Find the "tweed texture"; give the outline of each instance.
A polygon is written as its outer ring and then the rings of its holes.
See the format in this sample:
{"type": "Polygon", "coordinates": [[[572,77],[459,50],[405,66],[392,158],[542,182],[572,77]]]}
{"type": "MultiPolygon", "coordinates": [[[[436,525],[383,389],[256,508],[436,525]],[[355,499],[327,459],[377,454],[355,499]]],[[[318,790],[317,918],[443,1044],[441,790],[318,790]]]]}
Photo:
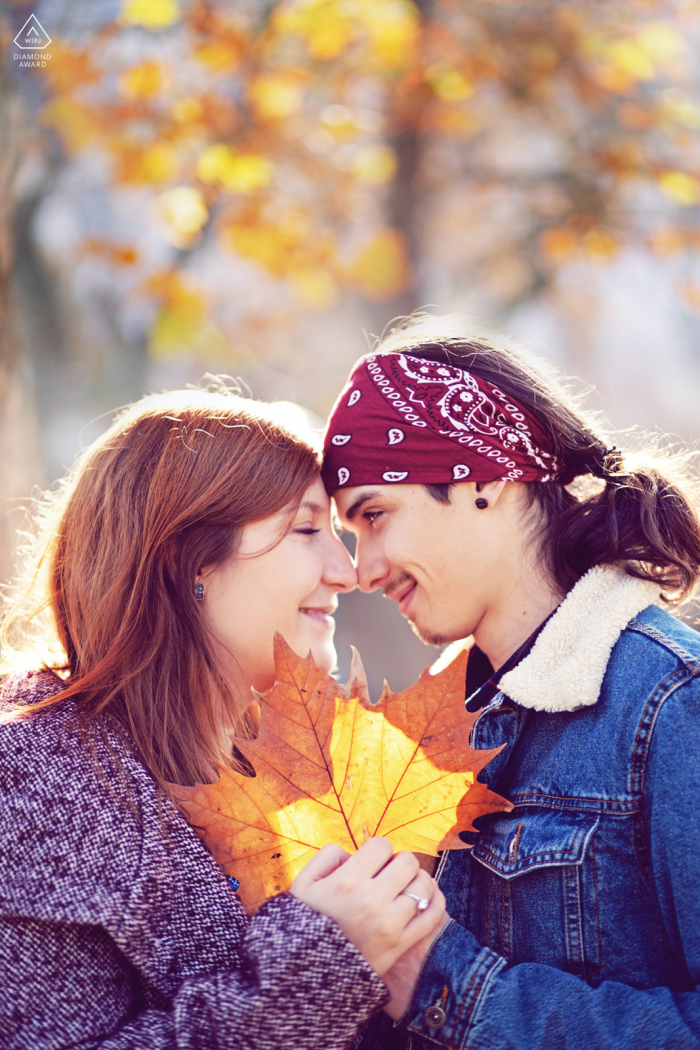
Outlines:
{"type": "MultiPolygon", "coordinates": [[[[273,898],[250,919],[221,872],[172,802],[159,797],[154,781],[118,727],[107,727],[106,735],[79,725],[73,701],[67,701],[39,717],[0,724],[0,1046],[5,1050],[56,1050],[73,1046],[86,1050],[165,1050],[344,1050],[369,1017],[389,999],[383,983],[334,922],[286,894],[273,898]]],[[[62,688],[51,672],[35,672],[5,681],[2,702],[34,702],[62,688]]]]}

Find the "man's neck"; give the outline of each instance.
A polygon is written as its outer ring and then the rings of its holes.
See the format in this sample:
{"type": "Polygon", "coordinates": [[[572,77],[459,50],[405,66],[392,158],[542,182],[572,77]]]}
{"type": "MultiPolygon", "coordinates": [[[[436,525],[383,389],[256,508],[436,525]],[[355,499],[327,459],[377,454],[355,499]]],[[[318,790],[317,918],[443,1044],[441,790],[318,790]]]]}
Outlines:
{"type": "Polygon", "coordinates": [[[488,610],[474,632],[474,637],[478,646],[488,657],[495,671],[499,669],[512,653],[516,651],[554,610],[564,597],[545,580],[534,580],[529,576],[526,583],[522,577],[505,600],[488,610]]]}

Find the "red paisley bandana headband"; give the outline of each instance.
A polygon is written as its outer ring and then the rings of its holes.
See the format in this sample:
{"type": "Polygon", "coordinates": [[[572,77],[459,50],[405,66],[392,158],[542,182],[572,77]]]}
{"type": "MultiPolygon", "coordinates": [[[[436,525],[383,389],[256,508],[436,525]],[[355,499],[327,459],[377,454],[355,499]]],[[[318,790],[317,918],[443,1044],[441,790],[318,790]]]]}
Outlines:
{"type": "Polygon", "coordinates": [[[433,484],[466,481],[488,482],[501,479],[526,482],[556,480],[562,471],[554,455],[547,450],[548,442],[542,429],[527,411],[486,380],[453,366],[404,354],[387,353],[367,356],[359,361],[331,413],[324,441],[323,481],[330,496],[341,487],[397,483],[433,484]]]}

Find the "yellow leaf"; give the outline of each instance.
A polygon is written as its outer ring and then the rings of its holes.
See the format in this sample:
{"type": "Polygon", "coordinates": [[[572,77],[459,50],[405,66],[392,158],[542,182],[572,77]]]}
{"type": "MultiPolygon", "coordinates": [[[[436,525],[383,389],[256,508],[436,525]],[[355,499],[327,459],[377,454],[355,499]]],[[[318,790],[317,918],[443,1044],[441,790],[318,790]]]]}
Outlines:
{"type": "Polygon", "coordinates": [[[269,185],[274,168],[273,164],[264,157],[254,154],[243,154],[235,158],[233,166],[224,184],[227,189],[246,194],[259,190],[269,185]]]}
{"type": "Polygon", "coordinates": [[[230,37],[208,43],[195,49],[194,53],[197,60],[217,72],[232,72],[239,67],[242,55],[241,47],[237,38],[230,37]]]}
{"type": "Polygon", "coordinates": [[[279,120],[290,116],[301,108],[303,98],[301,85],[298,76],[281,73],[275,73],[258,77],[251,82],[248,92],[251,103],[258,116],[265,120],[279,120]]]}
{"type": "Polygon", "coordinates": [[[567,259],[574,255],[578,247],[578,239],[574,231],[566,227],[550,227],[543,232],[540,238],[540,245],[545,254],[550,258],[556,261],[567,259]]]}
{"type": "Polygon", "coordinates": [[[356,28],[350,15],[352,9],[340,0],[297,0],[286,7],[282,7],[276,11],[273,22],[275,29],[282,34],[295,34],[304,37],[310,54],[320,60],[328,60],[338,57],[346,48],[356,34],[356,28]]]}
{"type": "Polygon", "coordinates": [[[201,194],[194,188],[187,186],[179,186],[167,191],[161,195],[159,202],[160,212],[168,224],[177,241],[189,239],[201,230],[208,218],[208,211],[201,194]]]}
{"type": "Polygon", "coordinates": [[[474,93],[473,85],[457,70],[435,65],[428,68],[426,72],[426,79],[435,93],[444,101],[452,103],[464,100],[474,93]]]}
{"type": "Polygon", "coordinates": [[[143,97],[151,97],[161,92],[164,86],[164,69],[160,62],[148,60],[138,65],[132,67],[121,75],[119,82],[122,90],[128,97],[136,98],[143,97]]]}
{"type": "Polygon", "coordinates": [[[174,175],[178,167],[177,153],[173,147],[166,143],[154,143],[143,151],[142,165],[145,182],[159,182],[166,181],[174,175]]]}
{"type": "Polygon", "coordinates": [[[366,297],[378,301],[393,296],[405,288],[409,279],[409,269],[404,240],[398,230],[384,229],[375,234],[357,255],[347,270],[348,276],[360,289],[366,297]]]}
{"type": "Polygon", "coordinates": [[[117,24],[125,26],[140,25],[150,29],[165,28],[175,23],[180,17],[179,5],[176,0],[123,0],[117,20],[117,24]]]}
{"type": "Polygon", "coordinates": [[[149,337],[149,353],[155,357],[171,356],[180,354],[219,357],[226,356],[227,344],[224,336],[208,315],[208,301],[202,291],[190,283],[180,271],[161,271],[152,275],[145,287],[146,291],[160,300],[160,309],[149,337]]]}
{"type": "Polygon", "coordinates": [[[264,188],[270,183],[274,167],[270,161],[260,155],[252,154],[237,155],[228,147],[223,144],[215,144],[207,148],[198,161],[196,170],[200,179],[208,184],[219,183],[230,190],[246,194],[264,188]]]}
{"type": "Polygon", "coordinates": [[[200,356],[206,358],[224,358],[228,351],[227,340],[219,328],[207,317],[197,317],[170,307],[164,307],[159,313],[149,337],[148,352],[153,357],[169,357],[182,355],[187,357],[200,356]]]}
{"type": "Polygon", "coordinates": [[[691,282],[685,282],[681,288],[681,297],[684,304],[688,311],[696,315],[700,316],[700,286],[691,282]]]}
{"type": "Polygon", "coordinates": [[[614,237],[607,231],[599,227],[592,227],[583,235],[582,242],[584,249],[588,254],[601,259],[608,259],[617,254],[618,246],[614,237]]]}
{"type": "Polygon", "coordinates": [[[338,295],[337,285],[331,274],[326,270],[318,267],[307,266],[296,269],[292,274],[292,286],[297,296],[306,307],[313,310],[326,310],[336,302],[338,295]]]}
{"type": "Polygon", "coordinates": [[[330,134],[335,141],[341,141],[353,138],[357,135],[358,128],[350,111],[344,105],[332,104],[323,109],[320,115],[321,122],[324,126],[323,133],[330,134]]]}
{"type": "Polygon", "coordinates": [[[359,7],[361,18],[369,30],[371,44],[372,58],[380,68],[401,69],[405,67],[412,61],[419,38],[420,26],[420,17],[416,6],[409,0],[360,0],[359,7]]]}
{"type": "Polygon", "coordinates": [[[372,835],[386,836],[395,847],[435,856],[440,849],[467,849],[458,832],[472,828],[476,816],[513,808],[474,777],[498,751],[474,751],[469,745],[469,731],[477,716],[464,710],[464,687],[467,653],[462,653],[448,668],[433,677],[426,670],[410,689],[394,695],[386,688],[377,706],[370,703],[360,662],[354,660],[350,683],[344,688],[316,666],[310,656],[303,660],[277,635],[275,639],[276,683],[261,701],[261,724],[256,740],[235,742],[255,771],[254,778],[223,768],[218,783],[173,789],[180,805],[218,863],[241,882],[239,894],[249,910],[273,893],[283,891],[314,853],[331,840],[352,851],[372,835]]]}
{"type": "Polygon", "coordinates": [[[392,180],[396,172],[397,166],[397,160],[395,152],[387,146],[379,144],[366,147],[358,152],[352,163],[352,172],[359,182],[374,185],[380,185],[392,180]]]}
{"type": "Polygon", "coordinates": [[[700,202],[700,181],[684,172],[676,171],[667,171],[659,176],[658,182],[661,189],[667,197],[684,206],[691,206],[700,202]]]}
{"type": "Polygon", "coordinates": [[[666,23],[659,22],[649,24],[642,29],[637,36],[637,43],[653,62],[662,65],[666,65],[674,63],[687,52],[687,42],[676,28],[666,23]]]}
{"type": "Polygon", "coordinates": [[[116,153],[118,160],[117,178],[122,182],[140,184],[155,184],[165,182],[174,177],[179,165],[178,156],[171,144],[156,142],[144,148],[135,145],[130,141],[126,143],[118,139],[110,143],[111,149],[116,153]]]}
{"type": "Polygon", "coordinates": [[[90,108],[64,96],[55,98],[44,107],[41,116],[41,123],[55,130],[61,138],[69,151],[78,151],[99,138],[102,128],[100,120],[90,108]]]}
{"type": "Polygon", "coordinates": [[[224,183],[232,171],[235,160],[235,154],[230,148],[223,144],[213,144],[206,149],[197,162],[196,171],[199,178],[207,184],[224,183]]]}
{"type": "Polygon", "coordinates": [[[596,70],[594,74],[595,78],[600,85],[608,91],[620,94],[627,94],[634,90],[636,86],[636,80],[621,69],[611,64],[605,64],[596,70]]]}
{"type": "Polygon", "coordinates": [[[276,226],[250,226],[241,224],[229,226],[221,236],[224,244],[243,257],[257,261],[275,276],[283,276],[289,271],[292,261],[289,242],[276,226]]]}
{"type": "Polygon", "coordinates": [[[662,93],[661,100],[661,111],[663,116],[680,125],[695,129],[700,128],[700,107],[690,101],[684,93],[677,89],[669,88],[662,93]]]}
{"type": "Polygon", "coordinates": [[[624,74],[636,80],[651,80],[654,76],[654,65],[647,52],[636,40],[627,39],[613,43],[610,48],[609,55],[614,65],[624,74]]]}
{"type": "Polygon", "coordinates": [[[98,82],[101,78],[101,73],[95,64],[93,56],[88,48],[80,49],[71,45],[64,40],[58,40],[51,42],[51,61],[47,62],[46,69],[42,70],[42,82],[45,78],[54,94],[68,93],[77,87],[98,82]]]}
{"type": "Polygon", "coordinates": [[[465,136],[474,134],[480,127],[479,121],[474,113],[465,112],[463,109],[445,108],[441,107],[432,117],[432,126],[441,131],[454,136],[465,136]]]}
{"type": "Polygon", "coordinates": [[[204,114],[204,107],[202,103],[199,99],[190,97],[183,97],[174,102],[172,109],[172,113],[175,120],[181,123],[189,123],[197,121],[204,114]]]}

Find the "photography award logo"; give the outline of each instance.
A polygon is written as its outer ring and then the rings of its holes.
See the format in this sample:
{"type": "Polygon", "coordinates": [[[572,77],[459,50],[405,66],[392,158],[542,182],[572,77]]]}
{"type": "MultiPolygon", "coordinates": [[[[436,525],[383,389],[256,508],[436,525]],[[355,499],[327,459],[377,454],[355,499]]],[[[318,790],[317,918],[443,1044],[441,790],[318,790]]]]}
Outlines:
{"type": "Polygon", "coordinates": [[[51,39],[46,32],[37,18],[32,14],[14,39],[14,43],[21,53],[14,53],[14,59],[19,61],[20,66],[27,67],[43,67],[52,56],[44,51],[51,44],[51,39]]]}

